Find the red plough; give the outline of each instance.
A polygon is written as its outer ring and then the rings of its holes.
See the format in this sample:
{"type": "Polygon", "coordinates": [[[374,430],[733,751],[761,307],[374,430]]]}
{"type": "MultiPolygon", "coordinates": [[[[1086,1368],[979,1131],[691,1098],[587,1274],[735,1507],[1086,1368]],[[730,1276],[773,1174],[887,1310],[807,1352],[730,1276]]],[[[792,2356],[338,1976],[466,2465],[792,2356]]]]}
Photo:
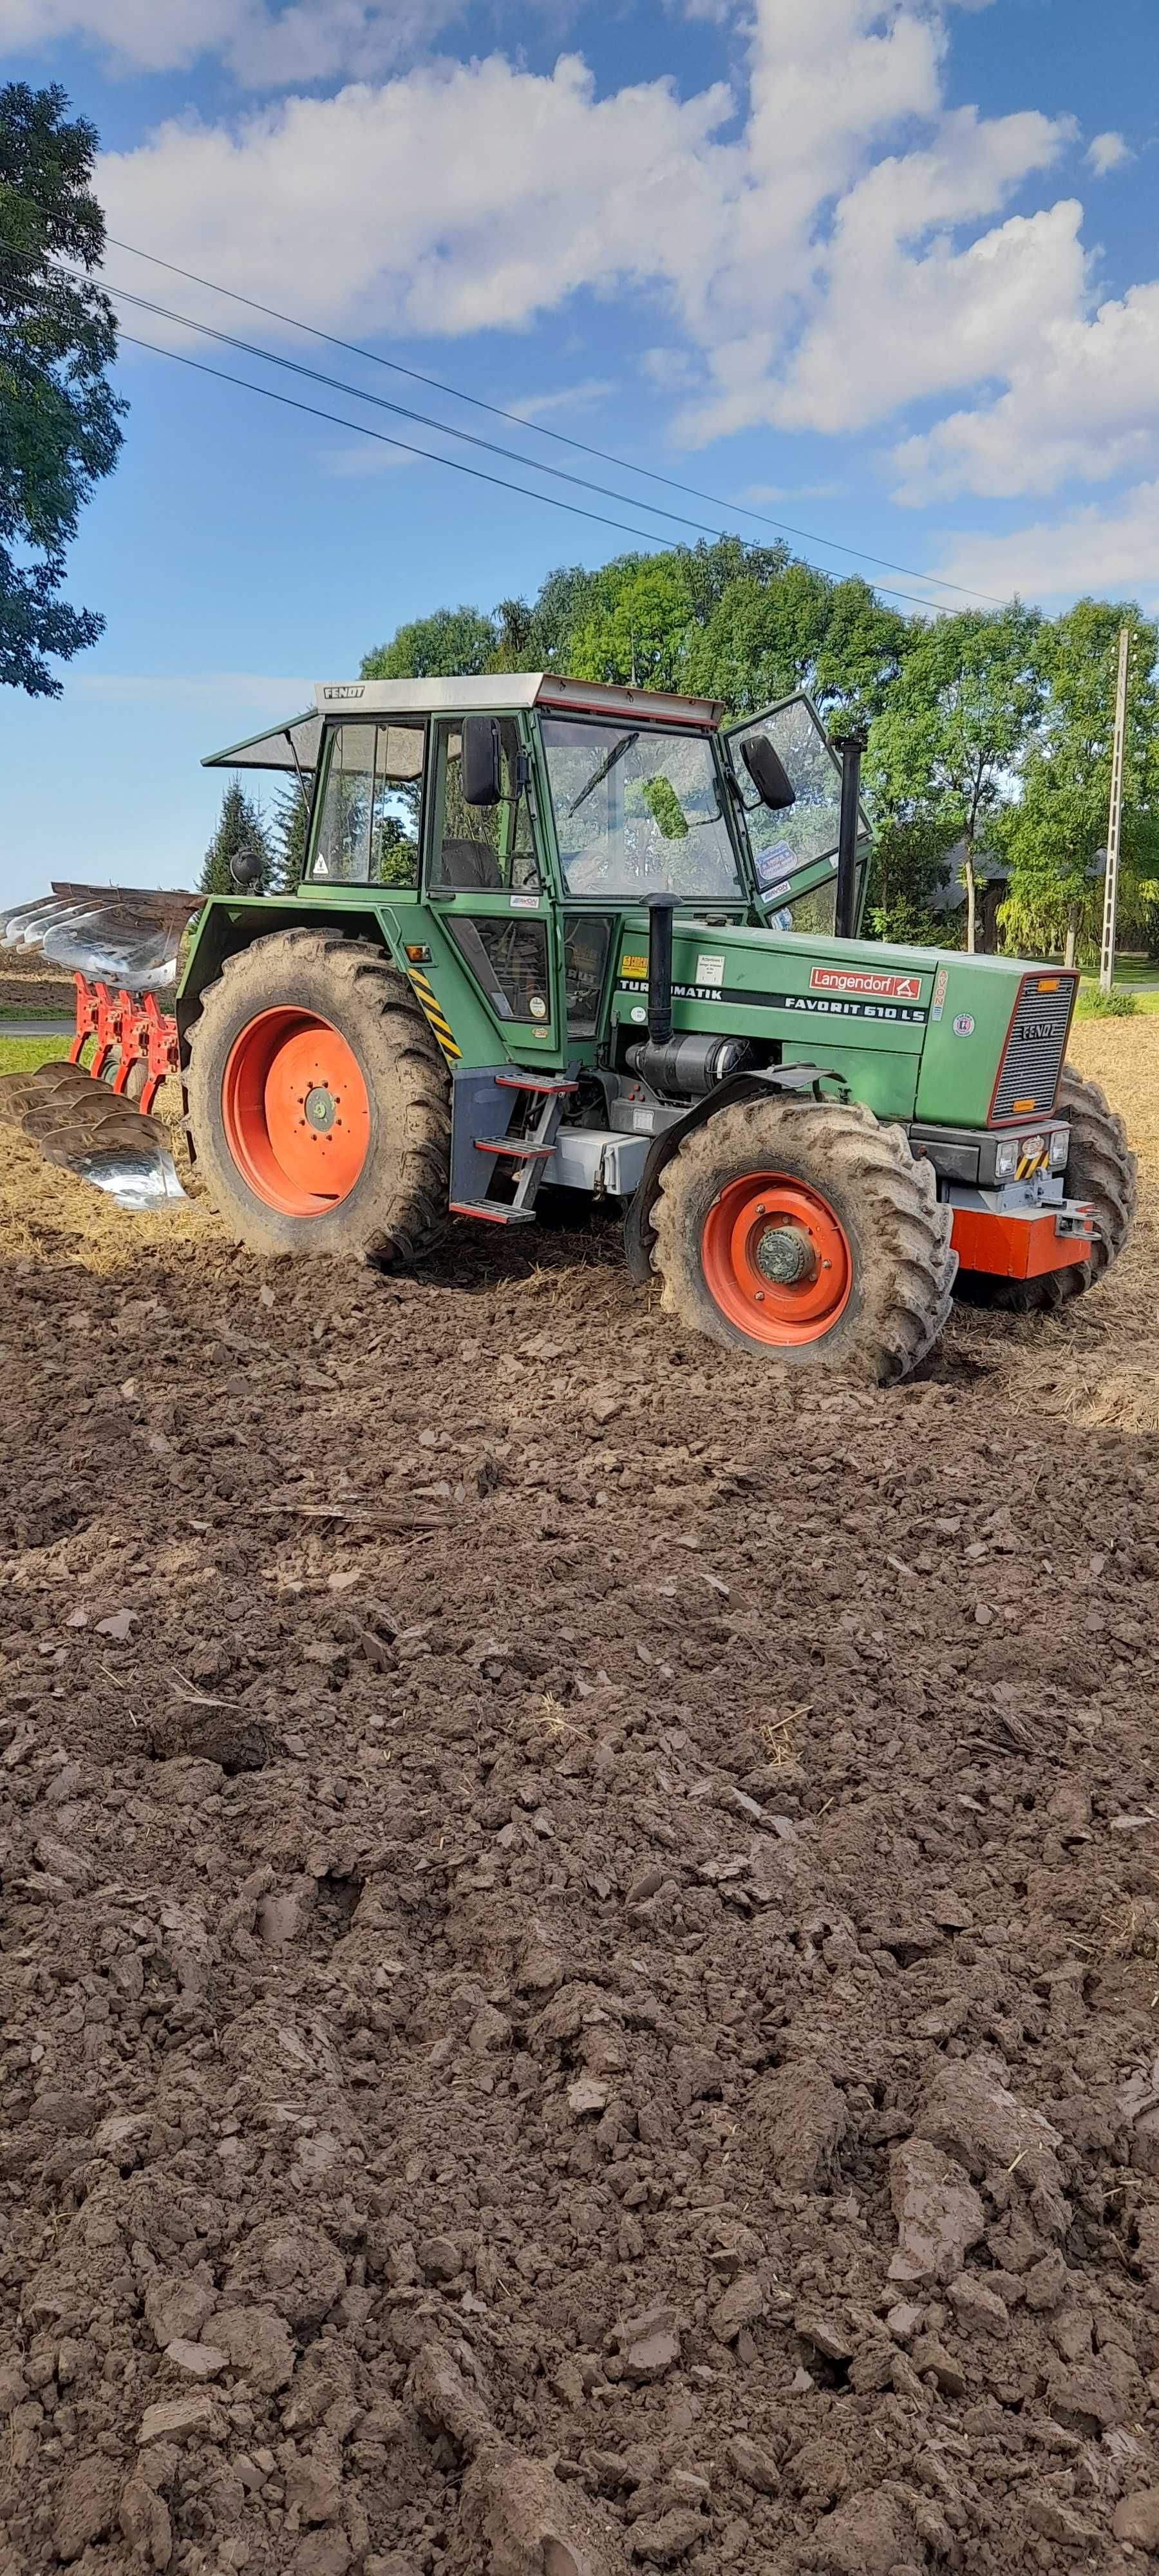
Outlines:
{"type": "Polygon", "coordinates": [[[73,978],[76,990],[76,1026],[68,1061],[78,1065],[89,1038],[96,1042],[88,1070],[95,1080],[108,1079],[107,1066],[116,1059],[110,1088],[148,1114],[161,1081],[179,1070],[178,1034],[175,1016],[162,1011],[153,992],[137,997],[123,986],[114,997],[105,981],[92,981],[77,969],[73,978]]]}

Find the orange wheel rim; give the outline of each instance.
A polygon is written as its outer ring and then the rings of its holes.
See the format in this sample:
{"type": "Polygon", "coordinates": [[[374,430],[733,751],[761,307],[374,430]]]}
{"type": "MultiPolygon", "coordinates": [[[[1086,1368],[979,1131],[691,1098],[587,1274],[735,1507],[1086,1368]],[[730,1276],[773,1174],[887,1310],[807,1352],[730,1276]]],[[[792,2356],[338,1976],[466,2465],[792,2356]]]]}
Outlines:
{"type": "Polygon", "coordinates": [[[366,1083],[352,1049],[336,1028],[321,1016],[287,1005],[262,1012],[241,1031],[230,1052],[221,1088],[225,1140],[236,1167],[254,1194],[279,1213],[302,1218],[321,1216],[348,1197],[362,1172],[369,1144],[370,1108],[366,1083]]]}
{"type": "Polygon", "coordinates": [[[820,1193],[800,1181],[774,1172],[740,1176],[721,1191],[705,1217],[701,1245],[702,1272],[713,1300],[727,1319],[750,1339],[786,1348],[820,1339],[836,1325],[848,1302],[854,1269],[848,1239],[832,1207],[820,1193]]]}

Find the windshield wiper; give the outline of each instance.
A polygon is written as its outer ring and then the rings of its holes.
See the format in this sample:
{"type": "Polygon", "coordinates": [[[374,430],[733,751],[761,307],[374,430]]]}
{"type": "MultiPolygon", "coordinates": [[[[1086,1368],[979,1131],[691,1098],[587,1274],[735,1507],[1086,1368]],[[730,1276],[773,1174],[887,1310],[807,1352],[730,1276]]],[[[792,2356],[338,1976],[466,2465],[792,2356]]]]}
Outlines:
{"type": "Polygon", "coordinates": [[[638,732],[631,732],[621,737],[613,746],[568,808],[567,819],[573,817],[588,796],[602,783],[613,767],[639,738],[638,732]]]}

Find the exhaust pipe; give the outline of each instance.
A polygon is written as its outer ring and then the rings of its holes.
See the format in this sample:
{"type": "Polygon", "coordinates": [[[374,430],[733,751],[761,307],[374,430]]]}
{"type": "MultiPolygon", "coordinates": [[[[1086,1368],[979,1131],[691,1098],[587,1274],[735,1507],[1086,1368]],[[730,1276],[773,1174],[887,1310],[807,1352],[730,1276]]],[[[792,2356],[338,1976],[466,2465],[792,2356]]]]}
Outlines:
{"type": "Polygon", "coordinates": [[[677,899],[669,893],[651,893],[648,898],[649,930],[648,1034],[650,1042],[656,1046],[666,1046],[672,1035],[672,982],[673,918],[677,899]]]}
{"type": "Polygon", "coordinates": [[[850,940],[855,934],[857,897],[856,874],[856,853],[859,830],[859,796],[861,761],[867,744],[865,731],[852,731],[846,735],[833,737],[833,749],[841,754],[842,769],[835,913],[835,936],[850,940]]]}

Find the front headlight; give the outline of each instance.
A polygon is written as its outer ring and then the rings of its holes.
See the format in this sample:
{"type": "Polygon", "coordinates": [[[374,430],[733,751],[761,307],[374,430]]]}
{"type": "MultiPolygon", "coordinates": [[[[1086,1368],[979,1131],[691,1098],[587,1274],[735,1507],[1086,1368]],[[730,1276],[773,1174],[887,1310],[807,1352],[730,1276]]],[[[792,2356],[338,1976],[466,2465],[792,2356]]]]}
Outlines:
{"type": "Polygon", "coordinates": [[[995,1166],[996,1179],[1001,1182],[1013,1178],[1016,1174],[1020,1150],[1019,1139],[1011,1137],[999,1139],[996,1147],[995,1166]]]}
{"type": "Polygon", "coordinates": [[[1069,1155],[1070,1137],[1068,1129],[1060,1129],[1051,1135],[1049,1154],[1049,1167],[1053,1172],[1065,1168],[1069,1155]]]}

